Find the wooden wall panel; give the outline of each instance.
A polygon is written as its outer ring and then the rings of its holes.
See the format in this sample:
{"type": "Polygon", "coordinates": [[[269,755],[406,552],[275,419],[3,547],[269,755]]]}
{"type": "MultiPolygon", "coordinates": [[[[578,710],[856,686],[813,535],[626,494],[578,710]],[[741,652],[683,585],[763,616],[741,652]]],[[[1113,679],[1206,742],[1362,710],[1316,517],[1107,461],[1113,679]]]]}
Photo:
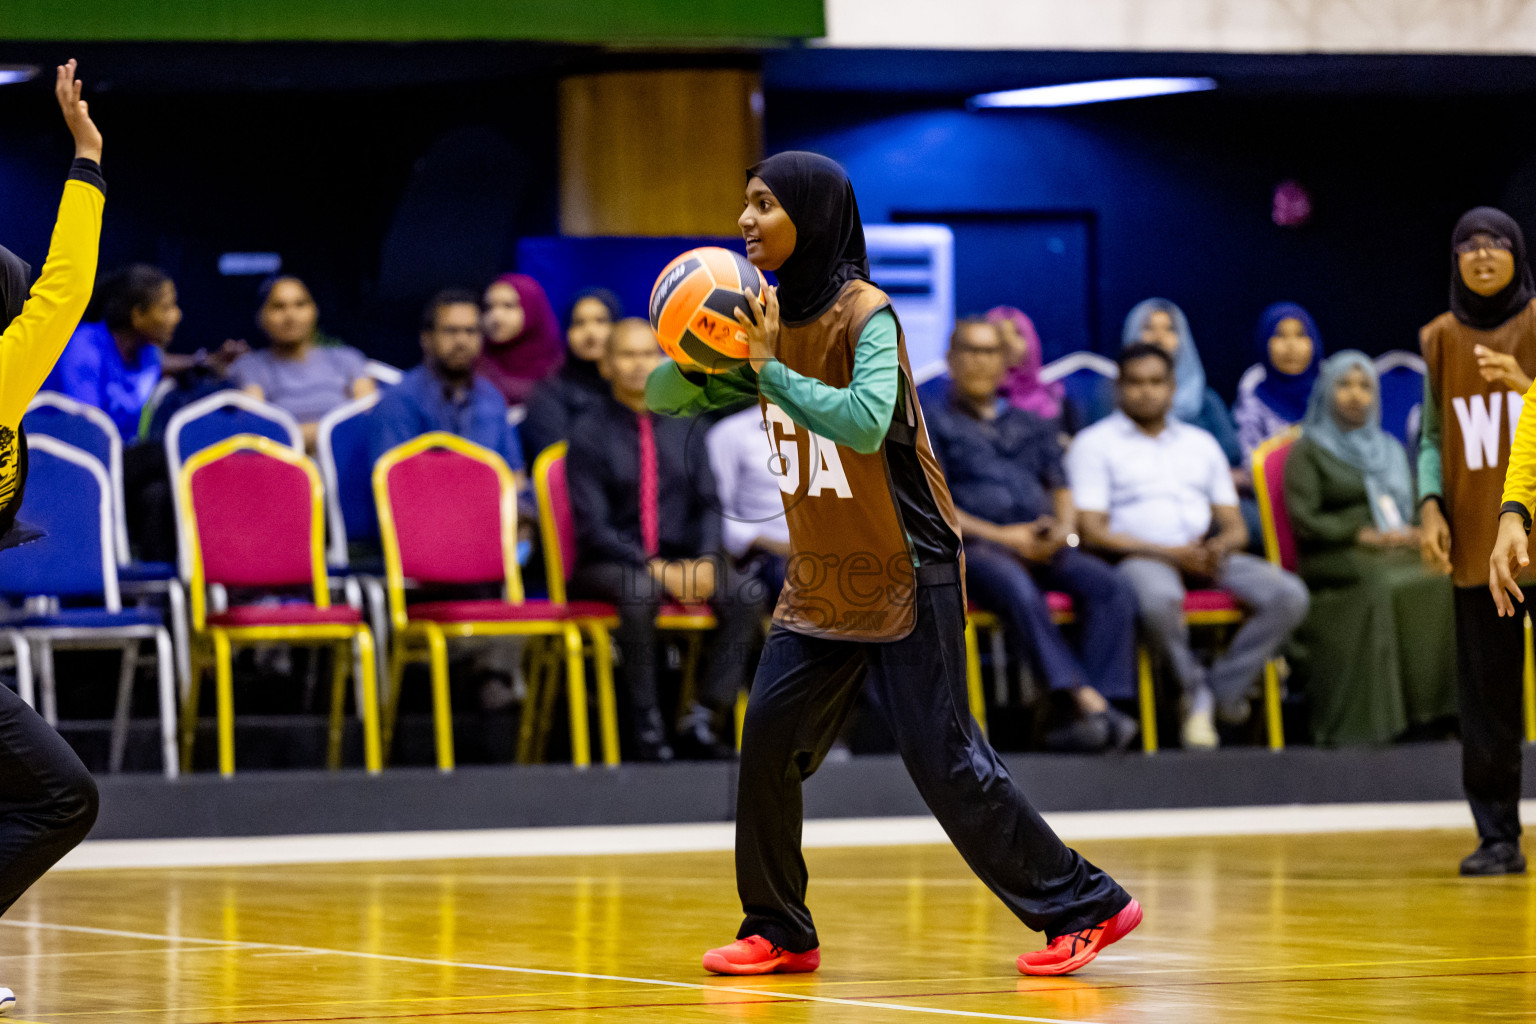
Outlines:
{"type": "Polygon", "coordinates": [[[734,234],[745,182],[744,170],[762,157],[761,83],[758,72],[735,69],[611,72],[565,78],[560,85],[561,233],[573,236],[734,234]]]}

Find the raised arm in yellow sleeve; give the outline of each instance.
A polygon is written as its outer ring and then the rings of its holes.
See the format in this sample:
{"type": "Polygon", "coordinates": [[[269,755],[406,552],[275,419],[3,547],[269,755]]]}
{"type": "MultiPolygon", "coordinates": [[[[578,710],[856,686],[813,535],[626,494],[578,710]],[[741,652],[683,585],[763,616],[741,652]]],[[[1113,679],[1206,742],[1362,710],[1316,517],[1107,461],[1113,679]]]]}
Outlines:
{"type": "Polygon", "coordinates": [[[1508,511],[1523,511],[1528,530],[1533,508],[1536,509],[1536,384],[1526,393],[1522,410],[1511,446],[1502,501],[1507,505],[1514,503],[1521,506],[1520,510],[1512,509],[1508,511]]]}
{"type": "Polygon", "coordinates": [[[1518,575],[1529,566],[1529,536],[1532,526],[1532,511],[1536,504],[1536,384],[1527,392],[1512,442],[1506,473],[1502,504],[1499,514],[1499,530],[1490,559],[1490,589],[1501,617],[1514,615],[1516,610],[1510,598],[1523,602],[1523,593],[1517,582],[1518,575]]]}
{"type": "Polygon", "coordinates": [[[104,198],[101,186],[85,179],[90,175],[100,181],[100,168],[79,166],[88,161],[79,161],[66,185],[46,262],[21,312],[0,337],[0,427],[15,429],[32,398],[49,374],[79,322],[90,299],[96,274],[104,198]]]}

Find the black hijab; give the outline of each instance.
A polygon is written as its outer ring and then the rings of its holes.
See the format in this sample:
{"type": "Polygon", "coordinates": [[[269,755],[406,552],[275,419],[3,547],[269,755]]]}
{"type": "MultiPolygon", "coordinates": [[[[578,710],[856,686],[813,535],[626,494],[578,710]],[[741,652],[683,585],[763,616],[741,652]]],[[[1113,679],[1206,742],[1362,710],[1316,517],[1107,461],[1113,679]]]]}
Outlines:
{"type": "Polygon", "coordinates": [[[0,332],[4,331],[20,312],[28,296],[30,285],[30,266],[9,250],[0,245],[0,332]]]}
{"type": "Polygon", "coordinates": [[[842,167],[822,155],[801,151],[788,151],[771,157],[748,169],[747,176],[761,178],[786,211],[797,230],[795,249],[776,272],[781,320],[791,324],[809,323],[828,308],[849,280],[870,280],[865,240],[853,188],[842,167]]]}
{"type": "Polygon", "coordinates": [[[1536,295],[1536,285],[1528,262],[1523,234],[1517,223],[1505,213],[1493,207],[1476,207],[1460,217],[1453,232],[1451,262],[1450,310],[1458,321],[1475,329],[1490,330],[1498,327],[1523,310],[1536,295]],[[1514,276],[1505,288],[1491,296],[1481,296],[1468,287],[1461,277],[1459,261],[1453,247],[1479,233],[1505,238],[1510,241],[1514,265],[1514,276]]]}
{"type": "MultiPolygon", "coordinates": [[[[556,374],[562,379],[604,394],[610,390],[607,380],[600,375],[599,360],[589,361],[575,357],[567,348],[567,357],[556,374]]],[[[569,331],[577,306],[586,299],[595,299],[604,305],[608,312],[612,323],[616,325],[623,317],[623,303],[613,291],[602,287],[587,287],[576,293],[568,305],[564,319],[565,331],[569,331]]]]}

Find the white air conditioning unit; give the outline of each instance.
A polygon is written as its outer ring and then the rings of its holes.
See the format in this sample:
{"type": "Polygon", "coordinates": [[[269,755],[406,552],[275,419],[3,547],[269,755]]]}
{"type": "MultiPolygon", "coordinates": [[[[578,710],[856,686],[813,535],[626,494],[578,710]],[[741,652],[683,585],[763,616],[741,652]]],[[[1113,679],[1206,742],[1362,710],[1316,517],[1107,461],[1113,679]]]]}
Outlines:
{"type": "Polygon", "coordinates": [[[954,235],[948,226],[926,224],[866,225],[864,227],[872,279],[889,295],[903,329],[909,360],[917,384],[945,372],[948,341],[955,319],[954,282],[954,235]]]}

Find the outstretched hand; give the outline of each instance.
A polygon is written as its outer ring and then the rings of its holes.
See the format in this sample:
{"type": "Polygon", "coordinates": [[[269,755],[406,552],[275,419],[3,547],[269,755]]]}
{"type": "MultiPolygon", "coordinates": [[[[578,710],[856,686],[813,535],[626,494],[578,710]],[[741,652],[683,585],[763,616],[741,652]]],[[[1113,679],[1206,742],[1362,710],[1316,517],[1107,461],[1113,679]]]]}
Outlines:
{"type": "Polygon", "coordinates": [[[1517,613],[1510,595],[1517,601],[1524,603],[1524,597],[1516,578],[1529,563],[1528,539],[1521,517],[1515,513],[1501,513],[1496,543],[1490,556],[1490,571],[1489,586],[1500,617],[1512,617],[1517,613]]]}
{"type": "Polygon", "coordinates": [[[56,69],[55,94],[63,113],[67,125],[76,142],[76,158],[87,158],[99,163],[102,156],[103,140],[100,132],[90,117],[87,104],[82,98],[82,83],[75,78],[77,63],[73,58],[56,69]]]}
{"type": "Polygon", "coordinates": [[[750,314],[738,306],[735,311],[736,319],[741,328],[736,339],[748,342],[752,370],[759,372],[767,361],[776,357],[779,328],[779,307],[775,287],[764,287],[762,300],[751,292],[746,292],[744,296],[749,306],[750,314]]]}

